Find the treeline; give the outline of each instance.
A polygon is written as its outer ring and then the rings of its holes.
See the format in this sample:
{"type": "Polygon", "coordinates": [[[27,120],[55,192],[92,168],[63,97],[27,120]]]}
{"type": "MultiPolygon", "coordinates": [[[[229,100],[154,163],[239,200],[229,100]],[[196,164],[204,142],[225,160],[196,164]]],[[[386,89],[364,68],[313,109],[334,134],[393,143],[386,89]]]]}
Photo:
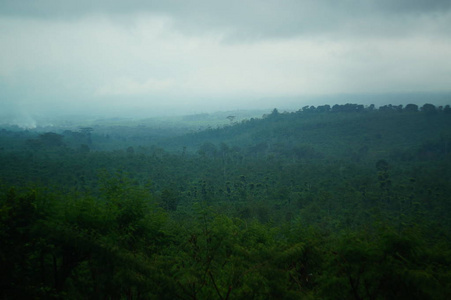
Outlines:
{"type": "MultiPolygon", "coordinates": [[[[416,112],[420,111],[426,113],[435,113],[442,112],[447,114],[451,114],[451,109],[450,105],[436,107],[434,104],[427,103],[420,107],[416,104],[398,105],[394,105],[390,104],[381,106],[377,109],[373,103],[367,107],[363,106],[365,105],[348,103],[343,105],[336,104],[331,107],[330,105],[310,106],[306,106],[297,112],[302,112],[306,113],[313,112],[321,113],[326,112],[369,112],[373,111],[390,112],[416,112]]],[[[277,111],[273,111],[273,113],[277,113],[277,111]]]]}

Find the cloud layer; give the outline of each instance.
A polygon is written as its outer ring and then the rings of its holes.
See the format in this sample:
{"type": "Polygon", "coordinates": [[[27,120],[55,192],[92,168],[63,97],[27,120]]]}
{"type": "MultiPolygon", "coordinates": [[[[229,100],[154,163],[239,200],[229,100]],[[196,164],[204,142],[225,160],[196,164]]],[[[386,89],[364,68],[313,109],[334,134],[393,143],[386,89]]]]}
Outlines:
{"type": "MultiPolygon", "coordinates": [[[[292,97],[309,95],[397,93],[408,92],[450,92],[451,77],[451,1],[339,1],[135,1],[52,1],[48,0],[20,1],[0,0],[0,106],[4,109],[25,109],[36,110],[114,108],[119,112],[127,108],[144,109],[224,109],[247,108],[258,105],[258,99],[292,97]]],[[[263,104],[277,107],[277,102],[263,104]]]]}

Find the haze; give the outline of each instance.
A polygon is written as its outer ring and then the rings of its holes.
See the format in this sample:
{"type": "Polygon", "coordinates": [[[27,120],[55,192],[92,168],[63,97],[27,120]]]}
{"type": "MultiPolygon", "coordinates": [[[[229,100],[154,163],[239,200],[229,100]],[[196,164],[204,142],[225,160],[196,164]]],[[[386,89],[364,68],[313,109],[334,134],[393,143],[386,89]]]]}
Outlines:
{"type": "Polygon", "coordinates": [[[38,0],[34,1],[18,1],[0,0],[0,115],[4,118],[32,118],[36,115],[99,114],[114,116],[126,115],[149,116],[242,109],[289,108],[295,109],[307,105],[343,103],[350,99],[354,102],[399,103],[415,102],[421,104],[431,99],[447,102],[451,99],[451,1],[412,0],[394,1],[266,1],[95,1],[89,0],[67,1],[38,0]]]}

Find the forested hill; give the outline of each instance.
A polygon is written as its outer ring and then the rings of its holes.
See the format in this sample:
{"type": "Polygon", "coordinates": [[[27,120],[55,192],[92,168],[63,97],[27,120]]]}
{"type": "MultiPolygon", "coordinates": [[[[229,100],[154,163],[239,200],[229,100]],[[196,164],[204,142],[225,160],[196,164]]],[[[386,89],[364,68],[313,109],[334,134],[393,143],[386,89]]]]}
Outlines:
{"type": "Polygon", "coordinates": [[[192,151],[211,156],[220,155],[231,147],[248,157],[258,157],[271,156],[288,159],[341,158],[356,160],[364,158],[391,157],[396,159],[407,160],[418,158],[430,158],[443,155],[450,151],[447,146],[451,139],[451,110],[449,106],[437,108],[431,104],[427,104],[421,107],[411,104],[405,107],[388,105],[375,110],[372,106],[365,108],[361,105],[351,104],[333,106],[305,107],[297,112],[287,113],[280,113],[275,109],[263,118],[246,120],[232,125],[190,134],[180,137],[167,144],[168,148],[175,149],[185,147],[192,151]]]}
{"type": "Polygon", "coordinates": [[[103,126],[25,130],[12,126],[0,129],[0,299],[369,299],[451,299],[451,109],[430,104],[380,107],[347,104],[305,108],[293,113],[280,113],[276,109],[263,117],[238,122],[230,115],[230,125],[177,136],[144,126],[103,126]]]}

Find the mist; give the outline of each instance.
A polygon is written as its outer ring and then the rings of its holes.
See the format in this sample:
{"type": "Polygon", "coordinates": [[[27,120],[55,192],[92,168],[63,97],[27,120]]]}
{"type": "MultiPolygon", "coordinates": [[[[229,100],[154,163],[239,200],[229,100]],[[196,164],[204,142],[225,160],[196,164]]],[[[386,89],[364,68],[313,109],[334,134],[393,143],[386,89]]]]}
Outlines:
{"type": "Polygon", "coordinates": [[[232,1],[228,3],[205,1],[167,1],[163,4],[156,2],[129,1],[126,5],[119,1],[54,1],[44,0],[24,3],[0,1],[0,117],[8,122],[30,123],[28,119],[43,117],[77,115],[112,117],[152,117],[234,110],[279,108],[293,111],[305,105],[314,105],[352,102],[381,104],[392,103],[401,104],[437,101],[438,105],[449,99],[451,75],[451,7],[448,1],[399,1],[395,4],[388,1],[349,1],[341,5],[328,1],[287,1],[282,4],[276,1],[232,1]]]}

